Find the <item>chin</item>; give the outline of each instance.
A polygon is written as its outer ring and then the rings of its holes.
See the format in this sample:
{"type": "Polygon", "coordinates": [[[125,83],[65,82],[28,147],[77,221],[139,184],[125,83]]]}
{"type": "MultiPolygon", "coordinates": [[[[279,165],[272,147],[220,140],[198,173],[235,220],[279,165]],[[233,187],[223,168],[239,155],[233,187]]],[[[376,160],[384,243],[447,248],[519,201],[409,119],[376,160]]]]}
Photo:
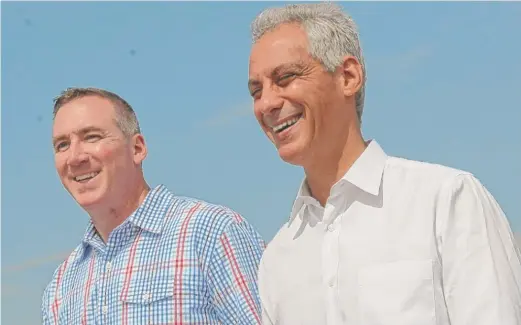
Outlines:
{"type": "Polygon", "coordinates": [[[89,198],[79,197],[74,199],[76,200],[76,202],[84,209],[92,208],[93,207],[97,205],[100,201],[100,200],[93,199],[89,198]]]}
{"type": "Polygon", "coordinates": [[[73,196],[76,202],[84,209],[91,208],[97,205],[101,202],[103,201],[103,195],[97,191],[90,191],[92,192],[84,193],[76,193],[73,196]]]}
{"type": "Polygon", "coordinates": [[[298,166],[303,166],[303,150],[299,150],[300,148],[294,146],[284,145],[286,146],[279,147],[278,150],[279,155],[282,160],[287,163],[298,166]]]}

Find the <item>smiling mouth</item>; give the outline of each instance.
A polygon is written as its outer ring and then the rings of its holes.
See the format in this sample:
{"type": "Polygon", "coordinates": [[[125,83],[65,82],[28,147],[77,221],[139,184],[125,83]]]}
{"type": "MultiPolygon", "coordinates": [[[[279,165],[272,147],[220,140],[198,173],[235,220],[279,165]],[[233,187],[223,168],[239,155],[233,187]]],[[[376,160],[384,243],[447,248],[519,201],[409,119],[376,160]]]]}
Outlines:
{"type": "Polygon", "coordinates": [[[302,118],[302,114],[299,114],[299,115],[291,119],[284,122],[273,127],[272,126],[272,131],[276,133],[279,133],[289,128],[295,124],[302,118]]]}
{"type": "Polygon", "coordinates": [[[98,172],[93,172],[77,176],[73,178],[75,182],[83,183],[87,182],[95,177],[99,174],[99,170],[98,172]]]}

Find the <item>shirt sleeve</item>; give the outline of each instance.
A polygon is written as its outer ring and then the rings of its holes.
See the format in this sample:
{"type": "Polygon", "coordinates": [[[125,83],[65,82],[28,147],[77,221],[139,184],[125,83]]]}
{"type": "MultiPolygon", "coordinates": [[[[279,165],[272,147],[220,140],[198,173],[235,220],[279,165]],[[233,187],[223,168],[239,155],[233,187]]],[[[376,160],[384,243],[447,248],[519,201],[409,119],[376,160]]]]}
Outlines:
{"type": "Polygon", "coordinates": [[[513,325],[521,325],[521,255],[506,217],[496,200],[473,175],[459,175],[446,192],[446,218],[442,237],[443,285],[451,325],[488,325],[492,324],[513,325]]]}
{"type": "Polygon", "coordinates": [[[260,303],[258,294],[257,275],[259,263],[265,246],[261,238],[246,221],[234,221],[227,226],[217,241],[209,266],[209,280],[213,302],[222,324],[239,324],[244,325],[261,323],[260,308],[260,303]]]}
{"type": "Polygon", "coordinates": [[[48,293],[47,289],[46,289],[43,294],[41,307],[42,325],[51,325],[51,322],[49,318],[48,311],[49,306],[48,299],[48,293]]]}

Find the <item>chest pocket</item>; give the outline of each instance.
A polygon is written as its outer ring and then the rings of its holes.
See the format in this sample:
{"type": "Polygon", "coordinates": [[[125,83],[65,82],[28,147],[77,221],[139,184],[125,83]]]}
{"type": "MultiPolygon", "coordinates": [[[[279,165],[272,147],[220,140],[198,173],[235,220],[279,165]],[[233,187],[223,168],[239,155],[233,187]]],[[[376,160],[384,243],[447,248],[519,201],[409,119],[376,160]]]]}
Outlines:
{"type": "Polygon", "coordinates": [[[435,305],[433,261],[429,260],[420,261],[402,261],[373,265],[361,268],[358,274],[359,306],[360,325],[387,325],[391,324],[410,325],[436,325],[435,305]]]}
{"type": "Polygon", "coordinates": [[[210,324],[211,307],[209,303],[208,292],[200,269],[195,266],[184,266],[176,272],[176,267],[170,267],[161,269],[153,273],[141,272],[138,276],[133,277],[125,295],[125,288],[121,285],[121,301],[128,315],[128,325],[139,324],[155,325],[160,324],[180,324],[187,320],[199,320],[206,324],[210,324]]]}
{"type": "Polygon", "coordinates": [[[127,320],[129,325],[136,324],[165,324],[174,322],[174,313],[177,309],[174,303],[179,303],[174,298],[174,273],[169,270],[165,270],[165,272],[139,272],[132,276],[127,288],[123,282],[120,288],[120,298],[123,305],[123,313],[129,315],[127,320]]]}
{"type": "Polygon", "coordinates": [[[168,324],[174,322],[174,312],[176,308],[174,298],[174,273],[172,269],[164,269],[162,270],[145,270],[136,272],[132,275],[128,284],[126,286],[125,281],[120,282],[119,291],[121,300],[123,307],[123,313],[128,315],[127,323],[130,325],[136,324],[168,324]]]}

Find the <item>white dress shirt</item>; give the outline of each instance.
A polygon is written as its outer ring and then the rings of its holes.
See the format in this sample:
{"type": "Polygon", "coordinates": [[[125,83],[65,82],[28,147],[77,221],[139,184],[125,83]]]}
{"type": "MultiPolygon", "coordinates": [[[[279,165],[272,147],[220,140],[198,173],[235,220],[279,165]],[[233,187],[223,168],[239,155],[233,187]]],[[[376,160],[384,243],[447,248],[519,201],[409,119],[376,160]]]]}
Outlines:
{"type": "Polygon", "coordinates": [[[325,324],[374,325],[521,325],[521,255],[506,217],[495,199],[471,173],[443,166],[387,156],[374,139],[351,168],[333,187],[324,208],[310,195],[305,180],[294,203],[289,221],[281,228],[264,252],[259,271],[259,286],[263,310],[263,325],[321,325],[325,324]]]}

